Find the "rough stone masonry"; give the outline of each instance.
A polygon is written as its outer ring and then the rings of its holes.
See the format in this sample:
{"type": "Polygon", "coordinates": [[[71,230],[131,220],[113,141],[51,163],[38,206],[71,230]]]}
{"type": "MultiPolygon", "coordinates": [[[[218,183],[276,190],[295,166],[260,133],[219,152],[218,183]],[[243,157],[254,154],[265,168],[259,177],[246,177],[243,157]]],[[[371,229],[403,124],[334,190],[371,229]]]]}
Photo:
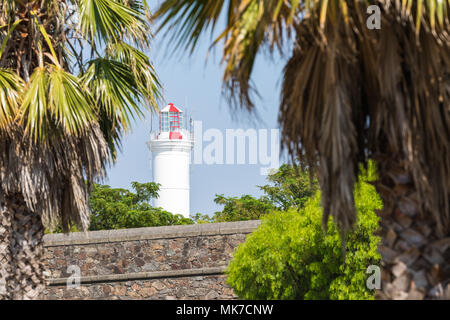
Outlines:
{"type": "Polygon", "coordinates": [[[51,234],[44,237],[46,272],[48,283],[47,288],[41,297],[43,299],[233,299],[237,298],[230,287],[225,283],[226,277],[224,272],[233,252],[260,223],[258,220],[249,221],[131,229],[69,233],[71,234],[51,234]],[[78,287],[67,286],[68,281],[73,285],[74,270],[78,270],[80,274],[78,287]]]}

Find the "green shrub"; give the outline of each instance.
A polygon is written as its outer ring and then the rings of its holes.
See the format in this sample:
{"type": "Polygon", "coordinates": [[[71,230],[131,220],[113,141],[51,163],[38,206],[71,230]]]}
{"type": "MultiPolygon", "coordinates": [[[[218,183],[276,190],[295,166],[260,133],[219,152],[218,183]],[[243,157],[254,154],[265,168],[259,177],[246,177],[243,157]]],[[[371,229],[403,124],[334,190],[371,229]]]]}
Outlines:
{"type": "Polygon", "coordinates": [[[191,219],[185,218],[179,214],[173,214],[162,209],[153,207],[150,204],[151,199],[158,196],[159,186],[155,183],[144,183],[132,182],[132,187],[134,192],[124,189],[111,188],[106,185],[101,185],[95,184],[91,193],[89,202],[91,211],[90,225],[89,230],[102,230],[132,228],[174,225],[192,224],[194,223],[191,219]]]}
{"type": "Polygon", "coordinates": [[[380,256],[376,249],[380,239],[372,234],[378,229],[378,218],[373,210],[382,208],[382,203],[373,186],[361,181],[355,192],[355,199],[358,215],[358,221],[352,231],[346,234],[346,258],[344,262],[340,234],[330,217],[327,234],[322,227],[322,210],[320,206],[320,192],[306,202],[305,207],[299,211],[291,209],[287,212],[275,212],[267,215],[258,229],[248,236],[247,241],[239,246],[228,268],[228,282],[240,298],[247,299],[373,299],[374,292],[366,288],[367,268],[371,264],[379,265],[380,256]]]}

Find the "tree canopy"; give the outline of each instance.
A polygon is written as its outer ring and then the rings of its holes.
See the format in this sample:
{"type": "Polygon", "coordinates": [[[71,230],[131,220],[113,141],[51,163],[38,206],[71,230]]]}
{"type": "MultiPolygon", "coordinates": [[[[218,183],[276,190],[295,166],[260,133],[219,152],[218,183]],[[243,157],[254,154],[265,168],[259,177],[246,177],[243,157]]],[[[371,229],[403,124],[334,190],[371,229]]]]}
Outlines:
{"type": "Polygon", "coordinates": [[[124,189],[116,188],[111,188],[106,185],[102,185],[94,184],[89,203],[91,211],[91,220],[89,230],[101,230],[161,226],[191,224],[193,221],[178,214],[173,214],[160,208],[151,207],[150,200],[158,196],[159,185],[153,182],[145,183],[132,182],[132,188],[135,192],[124,189]]]}
{"type": "MultiPolygon", "coordinates": [[[[248,195],[243,195],[239,197],[227,197],[223,195],[216,195],[215,203],[225,206],[222,211],[215,212],[209,221],[221,222],[259,219],[268,213],[275,210],[280,210],[285,211],[291,208],[301,209],[309,198],[312,197],[318,188],[318,182],[313,177],[312,182],[308,171],[303,171],[293,165],[283,164],[277,171],[268,175],[267,180],[269,183],[263,186],[258,186],[265,194],[258,198],[248,195]]],[[[208,220],[204,216],[203,220],[208,220]]]]}

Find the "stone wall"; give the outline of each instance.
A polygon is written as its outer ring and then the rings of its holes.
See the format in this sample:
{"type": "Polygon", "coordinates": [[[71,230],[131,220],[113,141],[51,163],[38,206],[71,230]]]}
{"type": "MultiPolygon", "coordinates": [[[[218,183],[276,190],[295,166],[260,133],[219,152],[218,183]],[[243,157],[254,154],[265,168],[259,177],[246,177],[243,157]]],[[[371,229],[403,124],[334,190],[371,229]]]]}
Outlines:
{"type": "Polygon", "coordinates": [[[259,220],[238,222],[162,227],[71,233],[67,235],[61,234],[46,235],[44,239],[46,271],[48,286],[41,298],[46,299],[233,299],[237,297],[225,282],[224,271],[236,247],[245,240],[246,235],[251,232],[260,224],[259,220]],[[67,280],[72,274],[70,268],[79,269],[81,275],[79,288],[67,288],[67,280]]]}

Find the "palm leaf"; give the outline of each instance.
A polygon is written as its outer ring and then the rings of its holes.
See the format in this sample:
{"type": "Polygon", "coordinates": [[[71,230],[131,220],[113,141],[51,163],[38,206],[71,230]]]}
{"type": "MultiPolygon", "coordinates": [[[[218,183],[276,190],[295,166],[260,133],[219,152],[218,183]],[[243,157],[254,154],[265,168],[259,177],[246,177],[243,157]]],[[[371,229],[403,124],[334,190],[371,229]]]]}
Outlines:
{"type": "Polygon", "coordinates": [[[30,80],[26,85],[24,94],[23,101],[20,107],[22,115],[21,121],[24,125],[28,133],[36,140],[39,138],[45,138],[50,125],[48,117],[48,103],[47,96],[48,74],[45,68],[36,68],[35,72],[31,75],[30,80]]]}
{"type": "Polygon", "coordinates": [[[17,113],[18,108],[20,104],[20,100],[23,88],[23,80],[14,73],[7,69],[0,68],[0,129],[3,130],[13,121],[17,113]]]}
{"type": "MultiPolygon", "coordinates": [[[[108,58],[100,58],[90,61],[90,65],[83,77],[84,85],[89,88],[95,98],[100,127],[109,146],[110,154],[114,161],[116,154],[116,147],[120,145],[120,137],[122,132],[128,130],[132,122],[136,117],[142,117],[143,113],[140,107],[140,101],[147,99],[156,99],[155,82],[146,82],[154,79],[137,79],[138,76],[145,77],[154,75],[147,69],[142,69],[137,73],[132,72],[133,67],[119,61],[108,58]]],[[[151,104],[152,109],[156,107],[156,104],[151,104]]]]}
{"type": "Polygon", "coordinates": [[[61,125],[68,134],[79,135],[89,125],[96,120],[95,113],[95,104],[86,88],[82,87],[81,82],[77,77],[66,72],[60,68],[53,68],[49,73],[48,84],[48,107],[52,117],[55,121],[57,125],[61,125]]]}
{"type": "Polygon", "coordinates": [[[117,61],[125,65],[129,66],[134,77],[134,81],[140,94],[145,101],[147,106],[148,106],[152,112],[158,109],[158,103],[161,99],[160,89],[161,85],[155,70],[149,58],[141,51],[124,42],[120,41],[121,42],[114,43],[107,46],[106,51],[107,56],[114,61],[117,61]]]}
{"type": "Polygon", "coordinates": [[[134,76],[129,67],[123,63],[105,58],[98,58],[90,62],[90,66],[83,78],[86,87],[90,88],[98,106],[106,111],[107,116],[114,120],[116,124],[128,128],[131,122],[136,115],[141,116],[143,115],[138,103],[140,97],[140,93],[134,78],[134,76]]]}
{"type": "MultiPolygon", "coordinates": [[[[171,42],[175,43],[172,50],[176,50],[183,45],[192,52],[198,42],[200,35],[211,27],[213,31],[221,13],[225,10],[225,4],[228,2],[224,0],[210,1],[181,0],[168,0],[161,3],[154,15],[154,19],[162,19],[158,32],[166,27],[172,32],[171,42]]],[[[236,5],[236,1],[230,1],[227,9],[228,15],[228,22],[230,23],[236,5]]]]}
{"type": "Polygon", "coordinates": [[[81,15],[79,26],[81,33],[94,44],[96,40],[102,43],[116,42],[124,39],[125,36],[130,39],[135,43],[141,45],[148,45],[150,33],[148,22],[146,21],[145,16],[148,8],[143,3],[132,1],[131,6],[129,1],[124,2],[120,1],[106,0],[79,0],[81,15]]]}
{"type": "Polygon", "coordinates": [[[81,86],[81,82],[78,78],[57,67],[51,67],[47,68],[37,68],[30,78],[30,82],[26,85],[23,100],[21,107],[21,121],[25,126],[26,131],[36,140],[40,139],[48,142],[49,134],[58,127],[62,128],[67,134],[76,135],[80,135],[88,125],[95,121],[94,105],[87,90],[81,86]]]}
{"type": "Polygon", "coordinates": [[[2,56],[7,43],[10,38],[12,33],[17,26],[22,20],[23,19],[19,19],[13,23],[9,29],[6,35],[3,39],[2,44],[0,48],[0,59],[2,56]]]}
{"type": "Polygon", "coordinates": [[[370,5],[376,4],[385,9],[398,5],[398,9],[408,13],[403,16],[405,20],[416,19],[416,32],[419,33],[423,24],[435,30],[444,26],[450,15],[448,8],[448,1],[438,0],[417,1],[411,0],[402,1],[384,0],[375,1],[363,0],[281,0],[277,1],[269,0],[248,0],[244,1],[224,0],[213,1],[197,0],[164,0],[158,8],[154,17],[160,21],[158,31],[166,30],[166,34],[171,33],[171,50],[177,50],[183,47],[192,53],[203,33],[214,31],[221,16],[226,15],[225,24],[218,38],[214,40],[213,45],[223,40],[225,44],[223,51],[223,61],[226,65],[223,80],[226,93],[233,105],[238,105],[251,109],[253,105],[251,93],[254,89],[251,85],[251,75],[255,58],[265,45],[282,47],[282,41],[285,34],[289,35],[292,31],[292,26],[306,20],[317,20],[318,25],[314,26],[323,29],[329,24],[338,24],[341,18],[348,24],[350,15],[349,6],[362,9],[370,5]],[[438,19],[438,25],[434,24],[436,15],[438,19]]]}

